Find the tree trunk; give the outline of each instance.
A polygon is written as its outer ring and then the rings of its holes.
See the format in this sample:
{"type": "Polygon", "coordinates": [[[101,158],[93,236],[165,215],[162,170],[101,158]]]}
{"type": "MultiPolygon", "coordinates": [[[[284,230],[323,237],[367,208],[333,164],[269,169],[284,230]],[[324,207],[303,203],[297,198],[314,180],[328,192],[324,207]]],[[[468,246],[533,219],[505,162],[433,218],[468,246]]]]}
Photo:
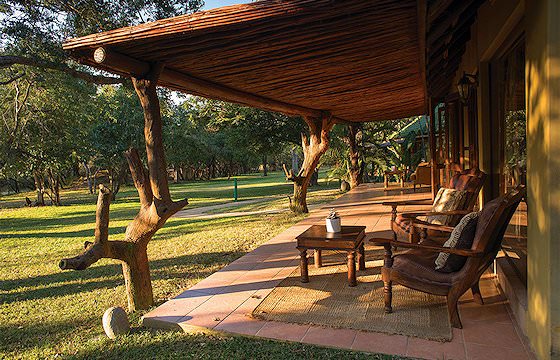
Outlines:
{"type": "Polygon", "coordinates": [[[90,194],[93,194],[93,185],[91,177],[91,171],[87,163],[87,162],[84,161],[82,164],[83,164],[85,170],[86,180],[87,178],[88,189],[90,194]]]}
{"type": "Polygon", "coordinates": [[[307,213],[308,209],[306,199],[307,191],[312,177],[319,162],[321,156],[327,151],[329,143],[329,133],[334,125],[330,114],[324,114],[320,119],[304,118],[309,128],[309,135],[302,133],[302,144],[304,156],[304,160],[302,166],[296,176],[293,169],[289,172],[284,164],[284,169],[287,179],[294,182],[294,195],[293,199],[290,203],[290,209],[296,213],[307,213]]]}
{"type": "Polygon", "coordinates": [[[9,182],[10,186],[14,192],[14,193],[19,194],[20,192],[19,184],[17,180],[17,179],[8,179],[8,184],[9,182]],[[11,184],[10,185],[10,180],[11,180],[11,184]]]}
{"type": "Polygon", "coordinates": [[[147,248],[137,246],[131,248],[129,258],[122,263],[122,268],[124,277],[129,309],[147,309],[153,305],[153,295],[149,265],[147,253],[147,248]]]}
{"type": "Polygon", "coordinates": [[[349,164],[348,169],[349,177],[349,181],[351,189],[352,189],[363,183],[363,168],[361,160],[360,144],[362,137],[362,133],[361,126],[356,124],[348,125],[348,133],[345,139],[349,147],[349,164]]]}
{"type": "Polygon", "coordinates": [[[50,197],[52,202],[54,206],[59,206],[61,205],[60,196],[60,177],[51,170],[53,169],[49,169],[48,174],[49,185],[50,189],[50,193],[49,197],[50,197]]]}
{"type": "Polygon", "coordinates": [[[294,181],[294,186],[293,199],[290,204],[290,210],[298,214],[303,213],[307,213],[309,212],[306,200],[306,197],[308,188],[308,184],[305,183],[305,181],[294,181]]]}
{"type": "Polygon", "coordinates": [[[268,175],[267,168],[268,163],[267,159],[267,155],[263,155],[262,161],[263,171],[263,176],[267,176],[268,175]]]}
{"type": "Polygon", "coordinates": [[[36,190],[37,198],[37,206],[43,206],[45,205],[44,198],[44,190],[42,177],[36,172],[34,172],[34,181],[36,190]]]}
{"type": "Polygon", "coordinates": [[[138,192],[141,206],[137,215],[128,226],[123,241],[108,241],[109,209],[111,191],[101,186],[98,200],[95,236],[95,243],[87,243],[85,252],[76,257],[62,260],[59,265],[61,269],[83,270],[103,257],[120,260],[123,264],[123,273],[127,290],[129,311],[147,309],[153,305],[153,298],[147,253],[147,245],[155,233],[163,227],[168,218],[188,204],[186,199],[176,202],[172,201],[169,191],[167,172],[162,139],[162,125],[159,102],[156,91],[156,83],[162,67],[157,65],[146,79],[133,79],[134,86],[144,111],[145,124],[144,129],[148,169],[144,166],[136,149],[130,149],[126,155],[133,181],[138,192]]]}

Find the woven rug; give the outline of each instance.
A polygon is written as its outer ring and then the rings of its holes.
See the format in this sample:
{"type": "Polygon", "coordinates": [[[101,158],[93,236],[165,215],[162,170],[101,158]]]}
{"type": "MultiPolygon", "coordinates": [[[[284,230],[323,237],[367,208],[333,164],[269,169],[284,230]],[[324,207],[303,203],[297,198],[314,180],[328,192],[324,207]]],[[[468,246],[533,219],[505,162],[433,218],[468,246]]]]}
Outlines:
{"type": "MultiPolygon", "coordinates": [[[[358,286],[349,288],[347,281],[347,268],[344,254],[324,252],[323,267],[316,269],[311,263],[309,267],[310,282],[305,284],[300,281],[299,267],[272,291],[252,313],[253,317],[263,320],[302,324],[309,324],[330,327],[352,329],[410,336],[440,341],[451,341],[452,332],[447,313],[444,297],[435,296],[409,289],[399,285],[393,286],[393,313],[385,315],[383,307],[383,284],[381,280],[380,267],[373,267],[370,261],[366,270],[357,272],[358,286]]],[[[371,254],[367,254],[366,259],[371,259],[371,254]]]]}

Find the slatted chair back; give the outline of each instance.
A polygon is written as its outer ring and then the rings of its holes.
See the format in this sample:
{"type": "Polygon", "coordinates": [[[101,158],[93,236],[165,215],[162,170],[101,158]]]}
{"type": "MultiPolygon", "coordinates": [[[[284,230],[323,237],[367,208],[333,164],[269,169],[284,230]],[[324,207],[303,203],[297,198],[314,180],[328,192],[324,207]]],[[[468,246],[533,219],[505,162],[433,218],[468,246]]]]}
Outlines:
{"type": "Polygon", "coordinates": [[[481,257],[470,257],[461,271],[464,272],[475,272],[480,274],[488,268],[493,261],[501,247],[505,232],[519,204],[525,195],[526,190],[524,186],[519,186],[506,194],[487,203],[482,210],[479,218],[474,240],[471,249],[484,252],[481,257]]]}

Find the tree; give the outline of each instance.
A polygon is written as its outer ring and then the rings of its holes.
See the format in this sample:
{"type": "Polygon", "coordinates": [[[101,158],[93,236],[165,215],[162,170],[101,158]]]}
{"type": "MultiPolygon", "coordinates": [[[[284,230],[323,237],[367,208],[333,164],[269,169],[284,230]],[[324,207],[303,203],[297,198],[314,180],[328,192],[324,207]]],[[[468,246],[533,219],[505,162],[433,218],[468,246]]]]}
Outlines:
{"type": "Polygon", "coordinates": [[[283,165],[287,180],[294,182],[294,189],[293,198],[290,202],[290,209],[296,213],[308,213],[308,209],[306,199],[307,192],[310,182],[322,155],[328,150],[329,144],[329,134],[334,125],[331,115],[325,113],[319,118],[304,117],[304,120],[308,127],[308,133],[302,133],[301,137],[304,159],[302,166],[297,174],[294,173],[293,169],[288,171],[287,167],[283,165]]]}
{"type": "Polygon", "coordinates": [[[349,182],[352,189],[363,183],[364,163],[362,158],[363,154],[363,149],[362,138],[363,138],[361,125],[357,124],[352,124],[347,126],[347,134],[344,138],[344,140],[348,146],[348,155],[349,159],[348,166],[349,182]]]}
{"type": "Polygon", "coordinates": [[[238,105],[230,103],[220,103],[218,113],[214,123],[218,125],[220,129],[228,131],[236,147],[244,149],[256,157],[260,159],[263,170],[263,175],[267,177],[267,170],[270,157],[280,152],[283,147],[287,144],[296,141],[303,130],[300,119],[287,116],[283,114],[238,105]]]}
{"type": "Polygon", "coordinates": [[[91,151],[90,158],[97,168],[107,170],[111,192],[114,200],[119,191],[121,184],[125,181],[127,169],[126,160],[124,156],[125,151],[130,148],[140,148],[142,142],[143,116],[137,96],[127,85],[117,87],[111,86],[105,86],[101,88],[96,99],[99,114],[89,131],[88,138],[88,144],[91,151]]]}
{"type": "Polygon", "coordinates": [[[145,79],[133,79],[134,86],[144,112],[144,131],[146,155],[148,167],[144,166],[136,149],[130,149],[126,154],[132,177],[140,199],[140,210],[127,228],[123,241],[108,241],[109,212],[111,191],[103,186],[100,188],[97,206],[95,241],[86,243],[84,252],[80,255],[72,258],[62,259],[59,265],[61,269],[84,270],[102,258],[121,260],[127,290],[129,311],[146,309],[153,305],[153,297],[147,252],[147,245],[153,236],[171,216],[188,204],[187,199],[175,202],[171,198],[168,185],[167,172],[163,143],[161,110],[156,88],[157,80],[163,66],[156,66],[145,79]]]}
{"type": "Polygon", "coordinates": [[[20,177],[28,176],[34,178],[38,205],[44,205],[44,195],[48,196],[55,205],[60,204],[60,188],[67,171],[73,167],[77,155],[83,152],[84,131],[91,120],[91,109],[84,105],[92,100],[95,94],[94,87],[64,74],[40,71],[36,70],[6,85],[0,87],[2,125],[0,125],[0,145],[2,152],[0,159],[0,172],[16,172],[20,177]],[[68,101],[60,101],[61,97],[68,101]]]}

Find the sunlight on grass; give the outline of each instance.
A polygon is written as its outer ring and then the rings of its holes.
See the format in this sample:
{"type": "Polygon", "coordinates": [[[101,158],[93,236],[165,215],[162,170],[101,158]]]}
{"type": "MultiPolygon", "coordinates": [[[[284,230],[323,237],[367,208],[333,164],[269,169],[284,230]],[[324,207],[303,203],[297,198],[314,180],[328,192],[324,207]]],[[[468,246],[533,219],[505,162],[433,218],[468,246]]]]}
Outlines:
{"type": "MultiPolygon", "coordinates": [[[[0,250],[0,358],[51,358],[55,357],[87,359],[96,358],[172,358],[183,357],[201,359],[261,358],[265,356],[272,359],[307,358],[312,354],[316,358],[377,358],[381,357],[320,348],[310,346],[244,338],[157,332],[140,329],[114,342],[104,337],[100,317],[109,306],[126,306],[126,298],[120,265],[115,261],[103,259],[84,271],[59,271],[58,266],[59,259],[81,253],[84,240],[92,240],[95,220],[95,196],[83,191],[72,190],[63,192],[63,207],[17,208],[26,195],[10,196],[0,200],[0,250]]],[[[271,215],[258,215],[233,218],[217,218],[208,220],[171,218],[148,245],[155,300],[159,304],[189,287],[278,234],[304,217],[288,213],[271,215]]],[[[203,206],[231,201],[232,188],[227,178],[205,182],[173,184],[171,191],[175,198],[190,196],[192,206],[203,206]]],[[[283,183],[283,174],[275,173],[267,178],[256,175],[239,177],[244,190],[240,192],[246,198],[279,197],[269,203],[255,204],[252,209],[287,205],[284,195],[291,192],[291,185],[283,183]]],[[[126,227],[137,211],[138,202],[135,190],[126,187],[111,206],[110,239],[115,240],[122,238],[126,227]]],[[[339,194],[333,185],[321,187],[309,194],[312,202],[323,202],[334,198],[339,194]]],[[[133,326],[137,325],[142,312],[131,314],[133,326]]]]}

